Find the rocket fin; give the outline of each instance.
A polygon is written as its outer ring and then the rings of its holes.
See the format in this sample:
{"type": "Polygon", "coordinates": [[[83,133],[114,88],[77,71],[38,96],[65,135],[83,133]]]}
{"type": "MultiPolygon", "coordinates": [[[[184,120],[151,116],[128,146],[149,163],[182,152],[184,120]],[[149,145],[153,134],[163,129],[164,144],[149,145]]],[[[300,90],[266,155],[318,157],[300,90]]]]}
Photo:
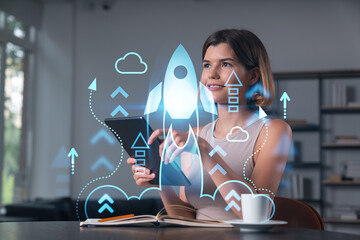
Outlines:
{"type": "Polygon", "coordinates": [[[144,113],[144,115],[148,115],[149,114],[157,111],[162,97],[161,91],[162,89],[162,82],[160,82],[157,86],[150,91],[147,101],[144,113]]]}
{"type": "Polygon", "coordinates": [[[217,115],[217,111],[213,97],[211,92],[201,83],[200,84],[200,99],[205,111],[210,113],[213,114],[217,115]]]}

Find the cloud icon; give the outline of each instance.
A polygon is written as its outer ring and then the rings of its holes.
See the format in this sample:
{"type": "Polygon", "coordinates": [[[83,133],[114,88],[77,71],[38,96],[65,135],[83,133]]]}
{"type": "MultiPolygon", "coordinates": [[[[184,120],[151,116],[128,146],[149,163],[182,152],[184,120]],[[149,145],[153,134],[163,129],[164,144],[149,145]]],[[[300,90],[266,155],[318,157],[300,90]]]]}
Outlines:
{"type": "Polygon", "coordinates": [[[234,126],[226,136],[227,141],[232,142],[246,142],[249,138],[249,133],[245,130],[238,126],[235,126],[235,128],[234,126]],[[238,129],[246,135],[246,138],[244,139],[229,139],[229,136],[233,134],[233,131],[236,129],[238,129]]]}
{"type": "Polygon", "coordinates": [[[115,70],[121,74],[144,74],[147,70],[147,65],[144,61],[143,63],[141,56],[137,53],[133,52],[129,52],[123,57],[118,59],[115,63],[115,70]],[[131,69],[129,68],[136,69],[131,71],[127,70],[123,70],[126,69],[131,69]],[[131,59],[131,63],[129,62],[131,59]]]}

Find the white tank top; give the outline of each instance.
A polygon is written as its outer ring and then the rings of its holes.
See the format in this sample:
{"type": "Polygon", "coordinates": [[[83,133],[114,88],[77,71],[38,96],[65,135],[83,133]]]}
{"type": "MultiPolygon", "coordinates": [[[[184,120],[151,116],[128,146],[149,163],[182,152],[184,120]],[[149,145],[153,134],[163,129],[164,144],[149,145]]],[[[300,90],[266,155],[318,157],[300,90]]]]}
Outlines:
{"type": "MultiPolygon", "coordinates": [[[[226,153],[226,157],[219,154],[230,168],[236,172],[239,176],[243,176],[243,169],[245,164],[245,176],[250,178],[254,167],[254,162],[252,157],[246,163],[246,160],[254,151],[255,144],[259,134],[264,124],[264,119],[260,120],[257,115],[253,115],[256,117],[249,120],[247,125],[243,129],[249,133],[249,139],[245,142],[230,142],[225,138],[214,138],[214,130],[215,122],[207,124],[200,132],[199,136],[205,139],[213,148],[219,145],[226,153]]],[[[196,217],[198,219],[208,219],[208,216],[212,218],[224,220],[234,219],[239,218],[231,211],[226,211],[225,209],[227,205],[220,193],[217,193],[217,197],[213,200],[207,196],[200,198],[201,184],[201,178],[199,161],[194,161],[188,176],[192,186],[185,187],[185,191],[186,197],[190,204],[196,209],[198,213],[196,217]],[[201,213],[205,214],[206,216],[202,215],[201,213]]],[[[216,189],[216,187],[207,171],[203,171],[204,184],[203,185],[203,193],[212,195],[216,189]]],[[[246,134],[239,129],[229,136],[229,140],[238,140],[246,138],[246,134]]]]}

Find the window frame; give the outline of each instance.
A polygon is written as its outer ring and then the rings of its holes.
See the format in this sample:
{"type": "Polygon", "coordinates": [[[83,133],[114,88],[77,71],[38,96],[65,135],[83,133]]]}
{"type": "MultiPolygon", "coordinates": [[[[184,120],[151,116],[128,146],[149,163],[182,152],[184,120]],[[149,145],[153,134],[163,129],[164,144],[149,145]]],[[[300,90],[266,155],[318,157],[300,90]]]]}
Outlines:
{"type": "MultiPolygon", "coordinates": [[[[25,176],[25,179],[22,179],[21,187],[24,188],[21,194],[21,200],[27,199],[28,195],[27,192],[31,183],[31,179],[29,178],[32,155],[33,143],[34,114],[33,110],[34,96],[34,80],[36,43],[36,31],[35,34],[35,39],[32,43],[29,36],[31,27],[27,26],[27,36],[23,39],[17,37],[11,32],[7,30],[6,21],[1,29],[0,27],[0,44],[2,47],[1,51],[0,74],[0,122],[3,124],[0,124],[0,179],[0,207],[2,207],[2,195],[3,191],[2,182],[4,162],[4,125],[5,81],[6,59],[6,45],[10,42],[23,48],[25,53],[24,60],[24,82],[23,97],[22,118],[21,141],[21,145],[19,157],[19,164],[25,167],[19,169],[20,176],[25,176]]],[[[2,12],[5,21],[8,14],[6,12],[2,12]]],[[[14,191],[18,187],[15,180],[14,191]]]]}

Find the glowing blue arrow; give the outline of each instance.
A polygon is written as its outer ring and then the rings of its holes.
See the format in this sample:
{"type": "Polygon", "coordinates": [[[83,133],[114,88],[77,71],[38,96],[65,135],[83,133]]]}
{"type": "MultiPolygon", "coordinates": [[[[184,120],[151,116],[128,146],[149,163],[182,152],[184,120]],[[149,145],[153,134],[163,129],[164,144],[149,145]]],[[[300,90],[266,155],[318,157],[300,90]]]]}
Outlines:
{"type": "Polygon", "coordinates": [[[72,148],[69,153],[68,156],[69,157],[71,156],[72,174],[74,174],[74,161],[75,159],[73,158],[78,157],[78,154],[74,148],[72,148]]]}
{"type": "Polygon", "coordinates": [[[110,96],[113,98],[115,98],[119,92],[121,94],[126,98],[129,96],[125,91],[124,89],[123,89],[119,86],[110,96]]]}
{"type": "Polygon", "coordinates": [[[261,119],[267,116],[267,115],[263,109],[262,110],[261,106],[259,106],[259,119],[261,119]]]}
{"type": "Polygon", "coordinates": [[[113,205],[114,201],[109,195],[105,193],[98,201],[99,204],[101,204],[105,201],[107,200],[111,205],[112,203],[113,205]]]}
{"type": "Polygon", "coordinates": [[[232,208],[230,207],[235,207],[237,211],[240,211],[240,207],[239,206],[236,202],[232,200],[226,207],[225,210],[228,211],[232,208]]]}
{"type": "Polygon", "coordinates": [[[114,211],[107,203],[103,205],[98,211],[100,214],[105,210],[107,210],[111,213],[115,212],[114,211]]]}
{"type": "Polygon", "coordinates": [[[211,157],[217,152],[220,152],[223,157],[224,155],[224,158],[227,154],[218,144],[209,154],[210,158],[211,157]]]}
{"type": "Polygon", "coordinates": [[[101,156],[91,167],[91,171],[93,171],[93,172],[97,170],[101,165],[104,165],[109,171],[113,171],[115,167],[111,164],[107,158],[103,156],[101,156]]]}
{"type": "Polygon", "coordinates": [[[96,89],[96,77],[88,88],[89,90],[93,90],[96,91],[97,87],[96,89]]]}
{"type": "Polygon", "coordinates": [[[280,100],[281,101],[283,101],[284,113],[284,119],[286,119],[286,113],[287,101],[290,101],[290,99],[287,93],[285,92],[284,92],[281,97],[280,100]]]}
{"type": "Polygon", "coordinates": [[[220,171],[223,175],[226,175],[227,174],[226,170],[224,170],[219,164],[215,164],[217,165],[208,173],[211,175],[213,175],[216,171],[220,171]]]}
{"type": "Polygon", "coordinates": [[[104,129],[100,129],[91,139],[90,142],[93,146],[95,144],[102,138],[103,138],[110,144],[115,144],[115,141],[113,137],[107,133],[104,129]]]}
{"type": "Polygon", "coordinates": [[[226,196],[225,199],[227,202],[231,197],[235,197],[239,202],[240,200],[241,199],[239,195],[236,191],[232,189],[226,196]]]}

